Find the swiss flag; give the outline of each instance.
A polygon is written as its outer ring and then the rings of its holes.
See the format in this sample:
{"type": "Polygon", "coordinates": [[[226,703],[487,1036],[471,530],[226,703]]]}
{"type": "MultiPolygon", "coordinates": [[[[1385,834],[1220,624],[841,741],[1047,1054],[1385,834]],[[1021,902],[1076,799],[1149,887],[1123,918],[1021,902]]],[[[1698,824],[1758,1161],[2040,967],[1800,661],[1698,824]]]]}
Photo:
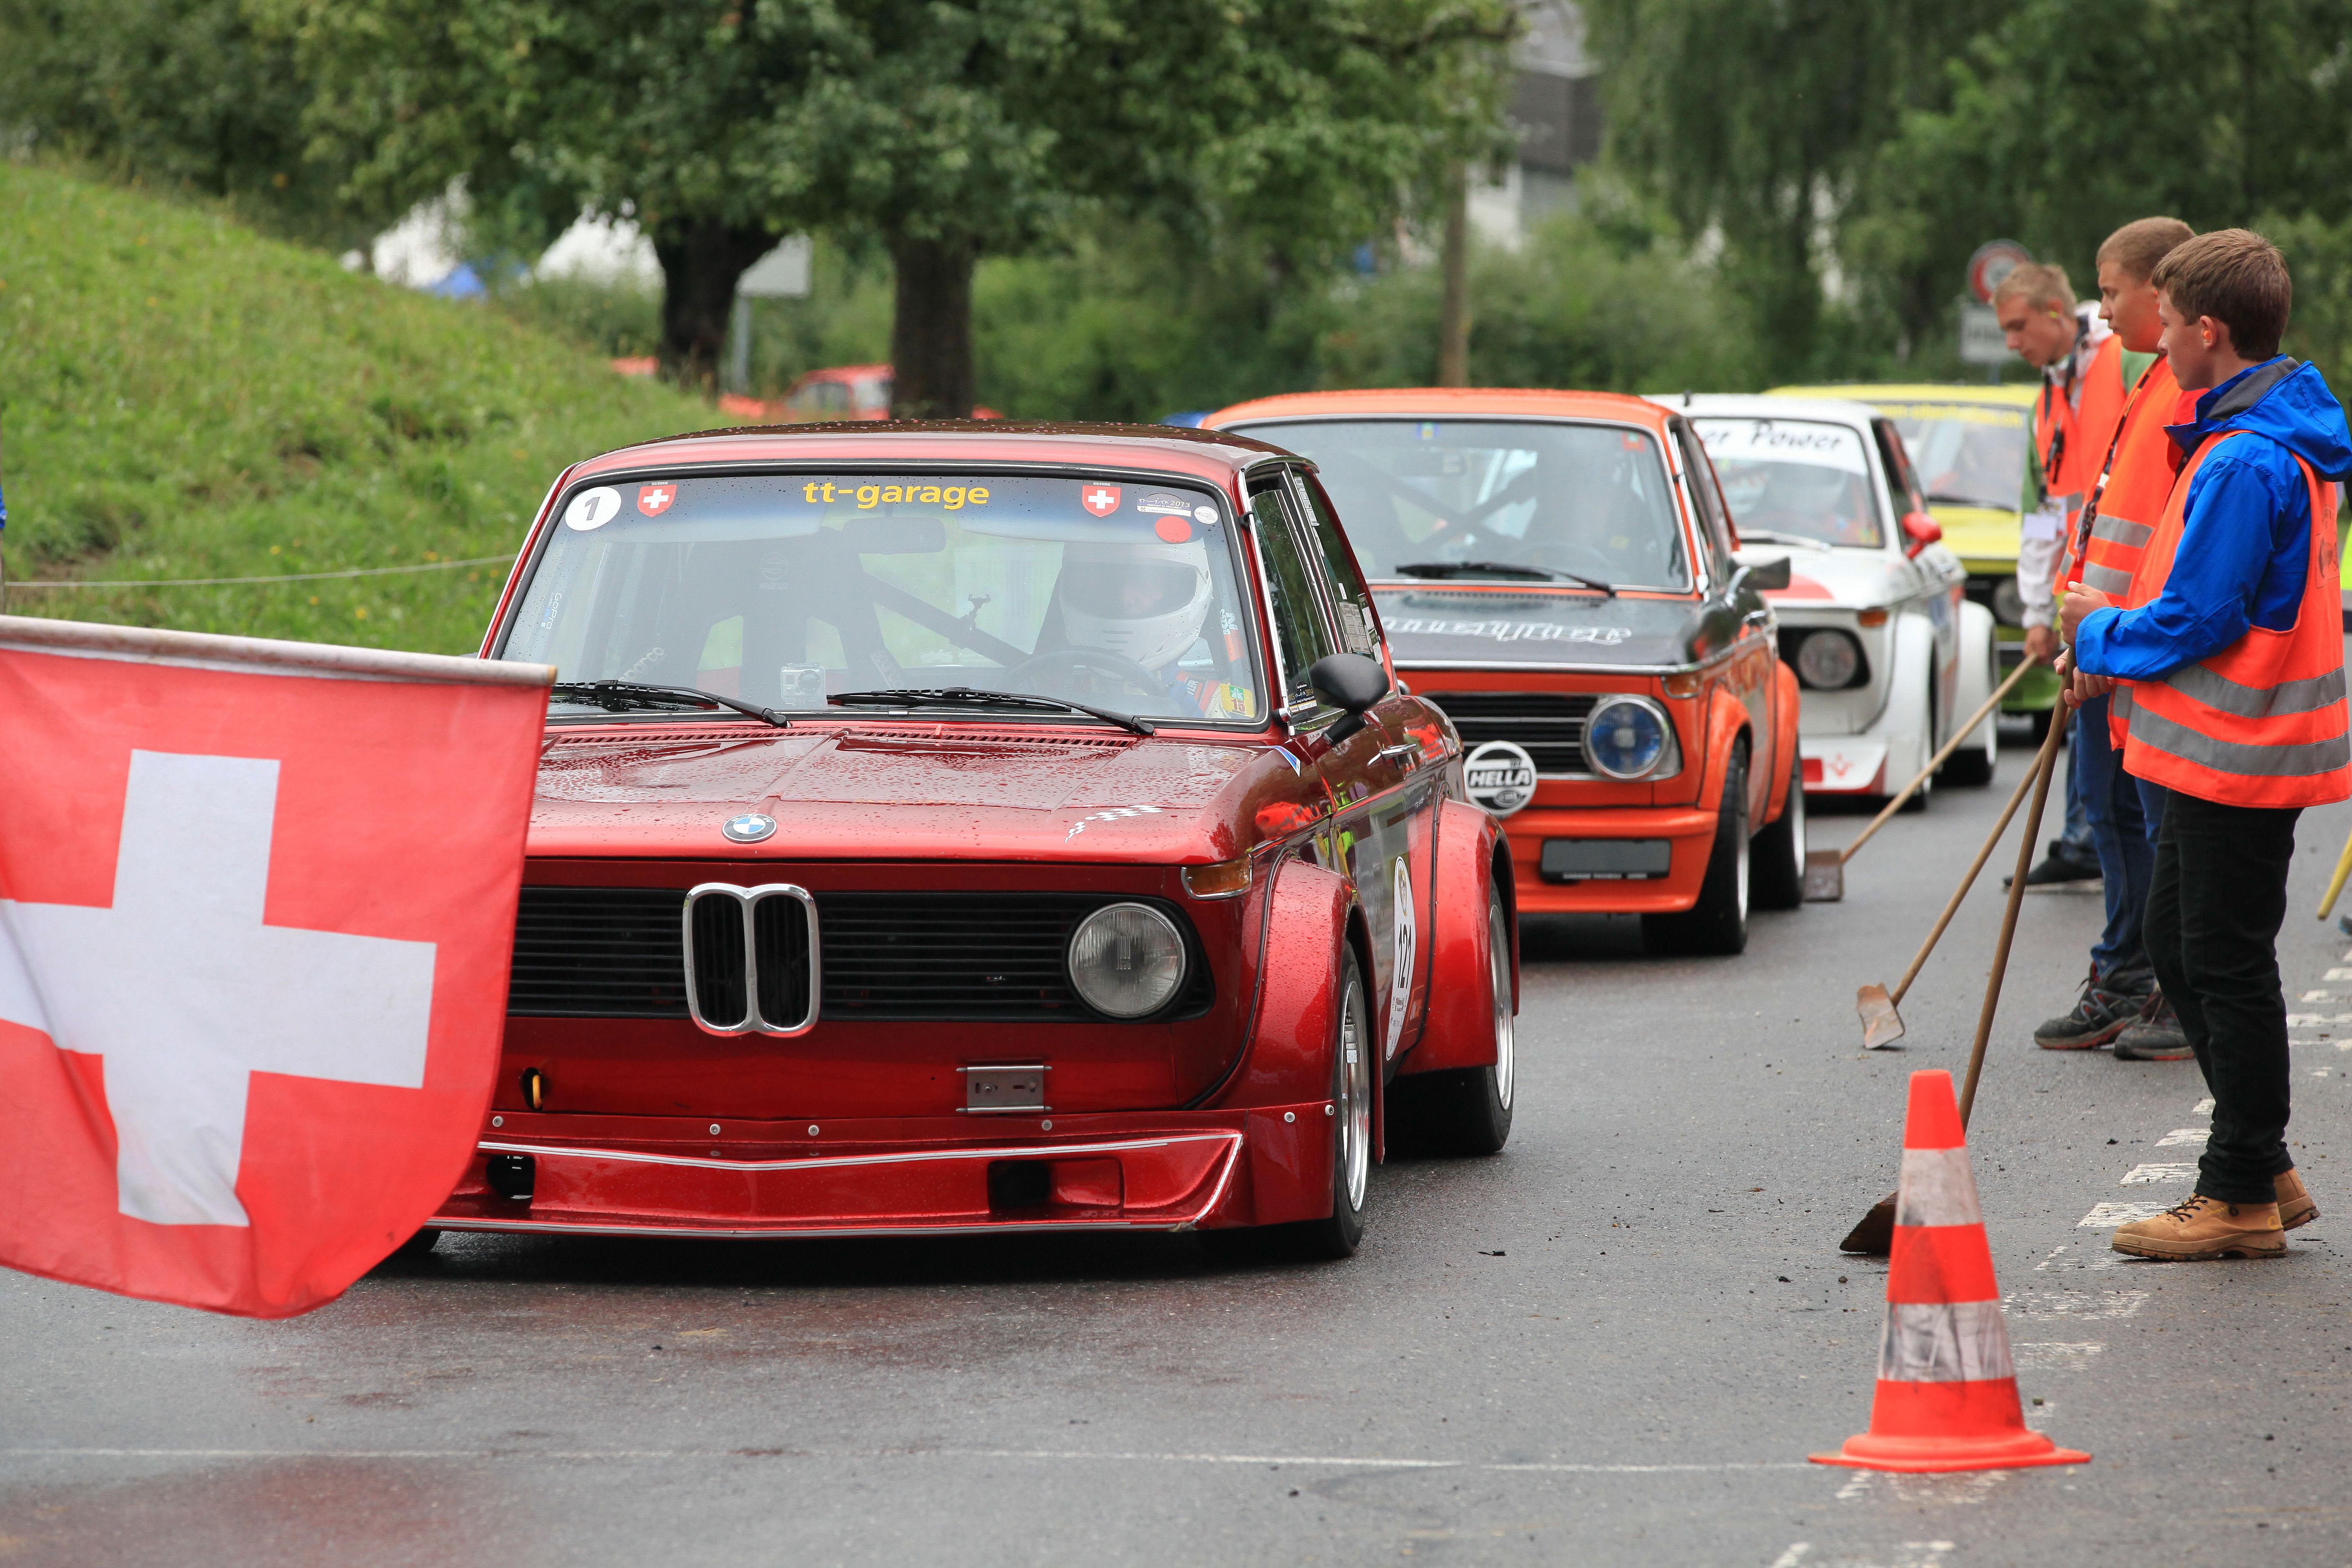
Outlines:
{"type": "Polygon", "coordinates": [[[1082,503],[1089,512],[1097,517],[1107,516],[1118,509],[1122,490],[1118,486],[1087,482],[1082,489],[1082,503]]]}
{"type": "Polygon", "coordinates": [[[640,487],[637,499],[638,510],[646,516],[657,516],[667,510],[676,499],[677,487],[674,484],[652,484],[640,487]]]}
{"type": "Polygon", "coordinates": [[[523,846],[551,671],[542,667],[0,616],[0,1264],[140,1297],[260,1317],[289,1316],[331,1300],[415,1231],[453,1188],[471,1156],[497,1071],[523,846]]]}

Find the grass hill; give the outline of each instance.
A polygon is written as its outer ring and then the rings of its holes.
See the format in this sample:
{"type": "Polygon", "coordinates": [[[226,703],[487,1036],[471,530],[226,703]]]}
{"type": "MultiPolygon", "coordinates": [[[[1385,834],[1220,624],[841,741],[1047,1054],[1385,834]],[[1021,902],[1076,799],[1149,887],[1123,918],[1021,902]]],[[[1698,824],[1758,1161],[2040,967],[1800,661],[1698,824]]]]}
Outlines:
{"type": "Polygon", "coordinates": [[[435,300],[344,271],[331,258],[264,238],[210,212],[38,167],[0,162],[0,487],[6,500],[7,612],[459,653],[476,647],[504,575],[502,564],[368,577],[217,587],[31,589],[25,580],[242,577],[398,566],[510,554],[564,463],[631,441],[722,423],[706,405],[661,385],[616,377],[602,359],[475,304],[435,300]]]}

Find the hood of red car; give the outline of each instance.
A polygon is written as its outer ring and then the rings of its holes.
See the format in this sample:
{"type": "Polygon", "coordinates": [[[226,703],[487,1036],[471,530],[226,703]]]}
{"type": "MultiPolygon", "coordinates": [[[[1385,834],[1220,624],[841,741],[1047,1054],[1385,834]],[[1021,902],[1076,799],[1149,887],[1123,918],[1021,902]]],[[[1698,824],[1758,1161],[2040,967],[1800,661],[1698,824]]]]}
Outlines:
{"type": "Polygon", "coordinates": [[[1229,858],[1248,847],[1242,830],[1269,769],[1288,772],[1258,737],[1214,742],[1046,728],[936,723],[810,725],[776,732],[734,725],[636,730],[605,725],[551,731],[542,753],[528,852],[534,856],[723,856],[730,858],[992,858],[1201,862],[1229,858]],[[775,836],[752,846],[729,842],[720,826],[742,813],[763,813],[777,820],[775,836]]]}

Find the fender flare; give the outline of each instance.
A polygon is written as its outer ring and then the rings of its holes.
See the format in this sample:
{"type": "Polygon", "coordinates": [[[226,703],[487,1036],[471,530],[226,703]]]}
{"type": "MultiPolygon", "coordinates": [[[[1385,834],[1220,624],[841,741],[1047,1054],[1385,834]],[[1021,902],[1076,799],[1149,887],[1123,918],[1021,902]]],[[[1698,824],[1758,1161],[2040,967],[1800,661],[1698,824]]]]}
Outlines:
{"type": "MultiPolygon", "coordinates": [[[[1752,760],[1753,743],[1749,730],[1748,709],[1739,700],[1718,689],[1706,713],[1707,750],[1696,803],[1701,809],[1715,810],[1721,800],[1731,755],[1745,742],[1752,760]]],[[[1762,824],[1750,822],[1751,832],[1762,824]]]]}
{"type": "Polygon", "coordinates": [[[1335,986],[1341,943],[1356,941],[1354,899],[1347,881],[1337,873],[1295,857],[1281,861],[1268,890],[1261,987],[1248,1038],[1234,1073],[1205,1103],[1220,1108],[1292,1104],[1330,1097],[1330,1042],[1334,1035],[1335,986]]]}
{"type": "Polygon", "coordinates": [[[1486,810],[1450,799],[1441,805],[1437,849],[1430,999],[1420,1037],[1396,1068],[1400,1076],[1494,1065],[1496,1057],[1489,994],[1491,955],[1485,911],[1489,888],[1502,889],[1509,942],[1513,1014],[1518,1007],[1517,922],[1509,889],[1508,848],[1499,825],[1486,810]]]}
{"type": "Polygon", "coordinates": [[[1801,755],[1799,729],[1801,706],[1801,691],[1793,670],[1786,662],[1776,660],[1774,715],[1775,763],[1766,814],[1759,827],[1776,822],[1786,813],[1790,791],[1791,760],[1801,755]]]}
{"type": "Polygon", "coordinates": [[[1873,728],[1877,735],[1890,742],[1886,792],[1891,794],[1908,782],[1918,765],[1932,756],[1938,743],[1931,726],[1939,716],[1932,712],[1930,689],[1937,677],[1934,627],[1924,614],[1904,614],[1895,620],[1886,702],[1873,728]],[[1906,730],[1922,739],[1917,756],[1906,759],[1898,774],[1892,742],[1906,730]]]}

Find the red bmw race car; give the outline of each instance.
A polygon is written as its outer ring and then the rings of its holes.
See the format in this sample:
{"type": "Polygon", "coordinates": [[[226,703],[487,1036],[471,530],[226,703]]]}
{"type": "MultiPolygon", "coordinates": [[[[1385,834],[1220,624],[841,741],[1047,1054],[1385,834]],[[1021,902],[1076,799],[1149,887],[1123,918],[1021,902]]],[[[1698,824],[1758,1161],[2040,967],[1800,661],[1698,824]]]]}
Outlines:
{"type": "Polygon", "coordinates": [[[1459,740],[1443,714],[1398,688],[1371,595],[1301,460],[1247,438],[1159,427],[877,426],[714,431],[614,451],[565,471],[533,526],[480,651],[558,666],[520,898],[502,1069],[478,1155],[431,1229],[720,1237],[1275,1226],[1305,1255],[1353,1250],[1391,1106],[1428,1144],[1492,1152],[1510,1130],[1517,968],[1508,849],[1492,815],[1465,798],[1459,740]]]}

